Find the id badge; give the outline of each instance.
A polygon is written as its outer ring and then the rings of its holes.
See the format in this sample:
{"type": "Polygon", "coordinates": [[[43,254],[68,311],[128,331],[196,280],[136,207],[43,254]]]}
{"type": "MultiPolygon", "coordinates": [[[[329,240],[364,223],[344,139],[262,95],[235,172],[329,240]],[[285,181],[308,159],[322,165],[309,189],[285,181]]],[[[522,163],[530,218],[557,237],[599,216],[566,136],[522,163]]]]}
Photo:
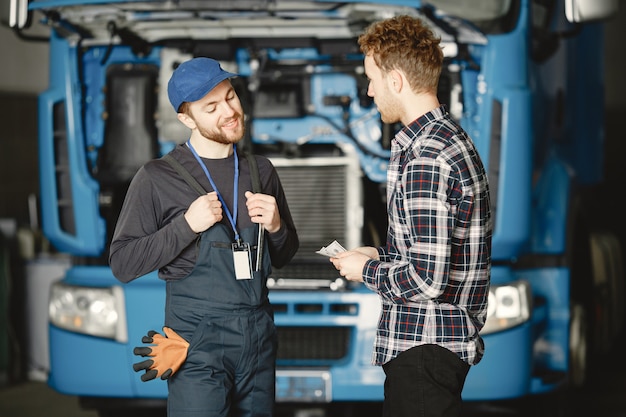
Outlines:
{"type": "Polygon", "coordinates": [[[239,280],[248,279],[252,279],[252,270],[251,251],[250,247],[248,243],[242,242],[244,243],[233,243],[232,248],[234,264],[236,279],[239,280]]]}

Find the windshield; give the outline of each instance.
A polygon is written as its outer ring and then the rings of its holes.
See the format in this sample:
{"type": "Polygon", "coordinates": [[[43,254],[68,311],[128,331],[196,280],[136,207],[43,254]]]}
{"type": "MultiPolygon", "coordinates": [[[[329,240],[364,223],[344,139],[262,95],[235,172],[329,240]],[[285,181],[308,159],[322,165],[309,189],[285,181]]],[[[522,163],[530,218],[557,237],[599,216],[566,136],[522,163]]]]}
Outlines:
{"type": "Polygon", "coordinates": [[[512,0],[467,0],[463,1],[453,0],[430,0],[427,2],[435,7],[449,14],[463,17],[473,22],[477,21],[492,20],[501,18],[506,16],[511,6],[512,0]]]}
{"type": "Polygon", "coordinates": [[[506,32],[512,29],[516,19],[516,12],[518,0],[466,0],[462,1],[456,0],[428,0],[426,3],[446,14],[463,18],[471,22],[485,33],[493,33],[506,32]]]}

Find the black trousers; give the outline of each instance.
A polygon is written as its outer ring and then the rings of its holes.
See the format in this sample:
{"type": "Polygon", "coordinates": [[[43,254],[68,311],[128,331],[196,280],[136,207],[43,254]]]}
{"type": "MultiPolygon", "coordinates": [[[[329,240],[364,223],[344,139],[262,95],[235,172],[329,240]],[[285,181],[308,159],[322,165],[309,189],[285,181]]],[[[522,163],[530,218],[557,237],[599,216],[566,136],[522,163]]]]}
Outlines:
{"type": "Polygon", "coordinates": [[[383,407],[383,417],[455,417],[460,416],[462,405],[461,394],[470,365],[463,361],[454,353],[437,345],[429,344],[412,348],[402,353],[382,367],[386,375],[384,388],[385,396],[383,407]]]}

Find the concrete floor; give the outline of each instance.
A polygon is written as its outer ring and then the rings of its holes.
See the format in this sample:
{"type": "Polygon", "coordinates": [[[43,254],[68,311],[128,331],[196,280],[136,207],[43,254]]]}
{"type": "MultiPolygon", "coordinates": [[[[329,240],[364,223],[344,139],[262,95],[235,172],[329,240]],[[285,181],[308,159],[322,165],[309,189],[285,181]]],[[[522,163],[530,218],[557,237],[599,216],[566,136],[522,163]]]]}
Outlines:
{"type": "Polygon", "coordinates": [[[0,416],[5,417],[99,417],[95,411],[82,410],[79,405],[77,397],[68,396],[57,393],[48,387],[45,382],[35,381],[29,381],[22,383],[16,384],[0,388],[0,416]]]}

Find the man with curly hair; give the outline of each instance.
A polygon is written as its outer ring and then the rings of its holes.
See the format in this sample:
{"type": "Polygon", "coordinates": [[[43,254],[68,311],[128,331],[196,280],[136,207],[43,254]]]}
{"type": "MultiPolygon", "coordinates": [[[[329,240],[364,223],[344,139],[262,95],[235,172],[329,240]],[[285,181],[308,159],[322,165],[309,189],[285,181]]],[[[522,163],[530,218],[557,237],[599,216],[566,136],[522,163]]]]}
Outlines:
{"type": "Polygon", "coordinates": [[[364,59],[365,73],[369,81],[368,94],[373,99],[385,123],[402,123],[403,127],[393,139],[387,181],[388,228],[386,245],[381,247],[359,247],[330,258],[341,275],[352,281],[363,282],[365,286],[379,295],[382,307],[373,354],[373,364],[382,366],[386,376],[383,417],[423,416],[459,416],[462,408],[462,391],[470,366],[480,362],[484,352],[484,343],[479,333],[485,322],[490,281],[492,224],[488,179],[480,157],[471,138],[451,117],[445,106],[438,102],[437,89],[443,63],[443,54],[439,39],[422,20],[408,16],[398,16],[371,24],[358,40],[364,59]]]}

